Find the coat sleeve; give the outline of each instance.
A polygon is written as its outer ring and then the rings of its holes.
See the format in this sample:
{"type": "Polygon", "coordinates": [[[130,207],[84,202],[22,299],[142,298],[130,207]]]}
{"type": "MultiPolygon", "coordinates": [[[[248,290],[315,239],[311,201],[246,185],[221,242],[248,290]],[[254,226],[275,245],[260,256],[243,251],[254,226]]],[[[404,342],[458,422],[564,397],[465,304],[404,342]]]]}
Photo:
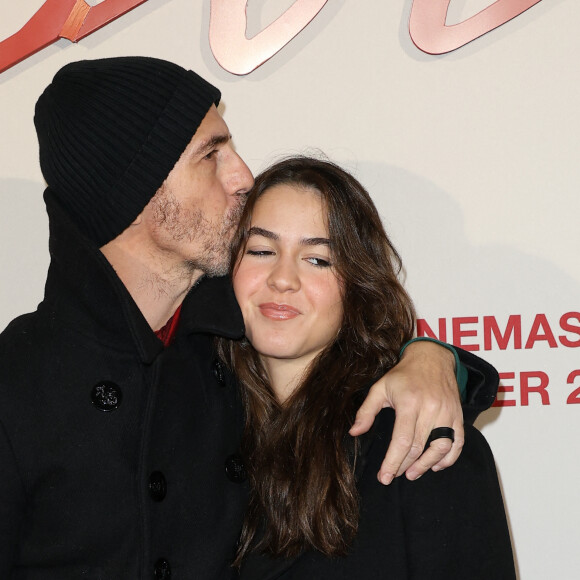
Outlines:
{"type": "Polygon", "coordinates": [[[10,578],[20,539],[22,519],[24,514],[25,498],[23,486],[18,470],[12,446],[3,425],[0,421],[0,578],[10,578]]]}
{"type": "Polygon", "coordinates": [[[495,368],[486,361],[470,352],[454,347],[460,361],[467,371],[466,393],[462,407],[463,407],[464,419],[465,423],[472,425],[480,413],[490,407],[494,401],[497,394],[499,382],[499,376],[495,368]]]}
{"type": "Polygon", "coordinates": [[[480,413],[490,407],[495,399],[499,383],[499,377],[495,368],[484,360],[469,352],[450,344],[428,337],[417,337],[404,344],[400,352],[400,356],[411,343],[425,341],[435,343],[451,351],[455,357],[456,365],[456,377],[462,401],[464,421],[472,425],[480,413]]]}
{"type": "Polygon", "coordinates": [[[510,539],[503,501],[493,457],[490,449],[482,434],[469,424],[466,428],[466,442],[460,458],[453,467],[438,473],[428,472],[419,481],[409,482],[400,477],[401,491],[401,508],[405,531],[405,548],[410,580],[512,580],[516,578],[510,539]]]}

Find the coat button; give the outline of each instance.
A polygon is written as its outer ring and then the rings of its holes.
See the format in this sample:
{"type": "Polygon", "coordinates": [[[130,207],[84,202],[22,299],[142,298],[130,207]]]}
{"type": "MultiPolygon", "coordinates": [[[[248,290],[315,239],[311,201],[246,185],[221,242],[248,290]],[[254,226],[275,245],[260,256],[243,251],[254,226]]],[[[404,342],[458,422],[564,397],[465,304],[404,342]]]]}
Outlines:
{"type": "Polygon", "coordinates": [[[155,501],[159,502],[164,499],[166,495],[167,489],[166,481],[164,475],[159,471],[155,471],[151,473],[149,480],[149,491],[151,498],[155,501]]]}
{"type": "Polygon", "coordinates": [[[224,371],[223,365],[220,361],[216,359],[213,363],[213,372],[214,376],[218,383],[222,386],[225,384],[224,371]]]}
{"type": "Polygon", "coordinates": [[[91,397],[93,405],[98,409],[105,412],[116,410],[120,405],[122,400],[122,392],[120,388],[116,383],[109,381],[101,381],[94,386],[92,390],[91,397]]]}
{"type": "Polygon", "coordinates": [[[167,580],[171,578],[171,568],[169,562],[163,558],[159,558],[155,564],[154,569],[154,576],[156,580],[167,580]]]}
{"type": "Polygon", "coordinates": [[[225,469],[227,477],[234,483],[242,483],[247,479],[247,475],[244,463],[241,457],[237,453],[229,456],[226,460],[225,465],[225,469]]]}

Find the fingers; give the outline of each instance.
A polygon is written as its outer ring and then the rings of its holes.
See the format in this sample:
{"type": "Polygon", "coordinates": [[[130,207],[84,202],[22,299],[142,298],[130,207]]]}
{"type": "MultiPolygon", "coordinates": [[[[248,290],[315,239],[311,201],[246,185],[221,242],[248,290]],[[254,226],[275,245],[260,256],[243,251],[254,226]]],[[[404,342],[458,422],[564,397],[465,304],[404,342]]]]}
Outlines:
{"type": "Polygon", "coordinates": [[[427,449],[406,471],[406,477],[411,480],[416,480],[435,465],[440,462],[452,452],[453,448],[453,442],[449,439],[438,439],[433,441],[427,449]]]}
{"type": "Polygon", "coordinates": [[[435,471],[440,471],[454,464],[460,456],[464,443],[464,428],[462,423],[454,425],[455,435],[455,439],[451,449],[442,459],[433,465],[432,470],[435,471]]]}
{"type": "Polygon", "coordinates": [[[464,437],[463,421],[461,407],[453,405],[424,404],[416,412],[408,411],[414,407],[408,404],[397,414],[390,445],[378,475],[378,480],[387,485],[396,477],[404,473],[409,480],[417,479],[430,469],[434,468],[438,471],[453,465],[459,456],[463,447],[464,437]],[[425,449],[429,435],[435,427],[451,426],[454,430],[455,441],[445,438],[436,439],[425,449]]]}
{"type": "Polygon", "coordinates": [[[384,392],[379,389],[371,388],[368,395],[356,414],[355,421],[349,432],[350,435],[355,436],[361,435],[369,430],[381,409],[387,406],[386,400],[384,392]]]}
{"type": "Polygon", "coordinates": [[[399,414],[396,419],[390,444],[385,458],[379,471],[378,478],[384,485],[389,485],[394,478],[402,473],[412,464],[416,461],[423,451],[424,443],[415,437],[415,428],[417,420],[417,416],[412,413],[399,414]]]}
{"type": "Polygon", "coordinates": [[[442,438],[432,441],[429,446],[413,464],[409,466],[406,472],[406,477],[411,480],[416,480],[429,470],[440,471],[454,464],[461,452],[464,442],[464,430],[461,422],[454,422],[453,427],[455,434],[455,439],[453,442],[447,438],[442,438]]]}
{"type": "Polygon", "coordinates": [[[367,432],[372,425],[377,414],[388,405],[397,411],[390,445],[378,475],[379,481],[388,485],[393,478],[406,472],[409,479],[416,479],[433,467],[443,469],[454,463],[459,455],[463,444],[463,418],[456,381],[453,355],[443,347],[426,343],[417,343],[408,347],[401,361],[374,385],[358,412],[349,434],[355,436],[367,432]],[[455,429],[456,443],[448,439],[437,440],[424,451],[425,444],[432,430],[438,427],[451,427],[455,429]]]}

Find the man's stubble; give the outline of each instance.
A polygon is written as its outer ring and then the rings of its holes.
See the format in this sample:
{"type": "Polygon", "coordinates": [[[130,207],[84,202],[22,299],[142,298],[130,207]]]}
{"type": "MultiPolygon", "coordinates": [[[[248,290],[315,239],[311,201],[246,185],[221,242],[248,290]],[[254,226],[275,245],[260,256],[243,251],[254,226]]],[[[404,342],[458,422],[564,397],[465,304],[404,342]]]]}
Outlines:
{"type": "Polygon", "coordinates": [[[246,194],[238,195],[236,205],[230,208],[220,221],[208,219],[200,209],[187,209],[169,189],[162,187],[152,200],[154,229],[176,244],[192,248],[185,257],[185,262],[191,271],[201,271],[208,276],[222,276],[228,273],[230,263],[232,238],[241,216],[246,200],[246,194]]]}

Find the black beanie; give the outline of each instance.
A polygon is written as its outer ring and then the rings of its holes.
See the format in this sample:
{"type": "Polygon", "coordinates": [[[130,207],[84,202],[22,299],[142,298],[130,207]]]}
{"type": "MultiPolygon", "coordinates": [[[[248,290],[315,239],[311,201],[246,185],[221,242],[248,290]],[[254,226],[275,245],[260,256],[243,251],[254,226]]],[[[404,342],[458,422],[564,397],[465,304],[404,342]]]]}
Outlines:
{"type": "Polygon", "coordinates": [[[145,57],[120,57],[114,58],[73,62],[62,68],[37,101],[34,118],[39,144],[41,170],[48,186],[44,196],[48,203],[56,200],[84,235],[101,247],[116,237],[131,224],[159,189],[192,138],[212,104],[218,105],[221,96],[219,90],[194,73],[167,61],[145,57]]]}

